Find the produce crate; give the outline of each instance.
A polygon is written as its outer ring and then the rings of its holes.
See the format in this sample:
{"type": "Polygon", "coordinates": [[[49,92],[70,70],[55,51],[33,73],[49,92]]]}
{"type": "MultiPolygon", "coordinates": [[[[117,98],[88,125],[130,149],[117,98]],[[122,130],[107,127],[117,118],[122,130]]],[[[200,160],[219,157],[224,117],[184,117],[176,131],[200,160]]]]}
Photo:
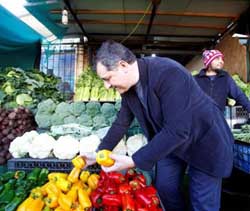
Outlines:
{"type": "Polygon", "coordinates": [[[233,127],[235,124],[239,124],[246,123],[246,122],[248,119],[248,112],[241,106],[233,106],[235,107],[231,107],[231,123],[233,127]]]}
{"type": "MultiPolygon", "coordinates": [[[[8,170],[12,170],[14,171],[19,170],[30,171],[35,167],[43,168],[47,168],[50,172],[67,172],[67,173],[71,171],[73,167],[71,160],[61,159],[42,159],[24,158],[15,158],[8,160],[7,166],[8,170]]],[[[96,173],[100,171],[100,166],[96,164],[88,167],[86,169],[93,173],[96,173]]]]}
{"type": "Polygon", "coordinates": [[[234,166],[239,169],[249,174],[250,174],[250,144],[237,141],[236,141],[234,145],[234,166]]]}

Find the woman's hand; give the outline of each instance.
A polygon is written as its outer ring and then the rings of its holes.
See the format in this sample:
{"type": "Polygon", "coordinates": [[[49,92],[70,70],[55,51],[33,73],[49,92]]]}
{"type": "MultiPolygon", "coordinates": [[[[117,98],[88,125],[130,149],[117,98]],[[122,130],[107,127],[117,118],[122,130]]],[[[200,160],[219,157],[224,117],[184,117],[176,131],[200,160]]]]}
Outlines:
{"type": "Polygon", "coordinates": [[[106,172],[119,171],[126,169],[131,168],[135,166],[135,164],[131,157],[123,155],[114,154],[110,154],[110,158],[111,158],[116,161],[115,162],[112,166],[108,167],[106,167],[102,166],[102,170],[106,172]]]}

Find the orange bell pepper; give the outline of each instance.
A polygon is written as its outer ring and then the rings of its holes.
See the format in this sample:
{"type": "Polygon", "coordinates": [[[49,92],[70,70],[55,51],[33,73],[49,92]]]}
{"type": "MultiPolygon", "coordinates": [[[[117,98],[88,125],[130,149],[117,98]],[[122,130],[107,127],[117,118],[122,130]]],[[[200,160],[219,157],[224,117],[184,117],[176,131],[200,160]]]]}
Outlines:
{"type": "Polygon", "coordinates": [[[86,163],[83,157],[79,156],[78,156],[74,158],[73,157],[72,162],[73,166],[81,169],[86,165],[86,163]]]}
{"type": "Polygon", "coordinates": [[[96,156],[96,160],[98,164],[104,166],[108,167],[113,165],[115,161],[114,160],[110,158],[110,154],[113,153],[109,150],[103,149],[105,150],[101,150],[97,152],[96,156]]]}
{"type": "Polygon", "coordinates": [[[25,211],[42,211],[43,207],[44,207],[44,203],[42,199],[41,198],[37,198],[30,202],[31,203],[27,206],[25,211]]]}

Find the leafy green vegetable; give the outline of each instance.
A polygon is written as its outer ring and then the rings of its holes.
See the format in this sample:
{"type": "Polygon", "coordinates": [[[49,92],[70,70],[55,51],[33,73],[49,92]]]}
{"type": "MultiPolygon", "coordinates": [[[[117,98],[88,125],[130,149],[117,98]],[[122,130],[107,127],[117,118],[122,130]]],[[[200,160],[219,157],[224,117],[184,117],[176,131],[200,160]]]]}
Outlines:
{"type": "Polygon", "coordinates": [[[16,103],[21,106],[27,106],[31,104],[33,99],[32,98],[30,95],[26,94],[20,94],[16,96],[16,103]]]}

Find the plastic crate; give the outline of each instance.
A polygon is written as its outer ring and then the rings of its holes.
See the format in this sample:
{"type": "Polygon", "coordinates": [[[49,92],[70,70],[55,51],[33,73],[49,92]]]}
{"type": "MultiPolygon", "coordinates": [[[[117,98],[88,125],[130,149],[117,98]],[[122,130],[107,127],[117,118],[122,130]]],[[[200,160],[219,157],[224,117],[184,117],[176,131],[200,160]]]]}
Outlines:
{"type": "Polygon", "coordinates": [[[226,106],[224,114],[224,116],[228,124],[231,129],[235,128],[235,126],[246,123],[248,119],[248,112],[241,106],[237,106],[229,107],[231,106],[226,106]]]}
{"type": "Polygon", "coordinates": [[[250,174],[250,144],[237,141],[236,141],[234,145],[234,166],[239,169],[249,174],[250,174]]]}
{"type": "Polygon", "coordinates": [[[248,119],[248,112],[241,106],[233,106],[235,107],[231,107],[231,123],[233,127],[236,124],[240,124],[245,123],[248,119]]]}
{"type": "MultiPolygon", "coordinates": [[[[35,167],[43,168],[47,168],[50,172],[67,172],[67,173],[71,171],[73,167],[71,160],[61,159],[42,159],[24,158],[15,158],[8,160],[7,166],[8,170],[12,170],[14,171],[19,170],[30,171],[35,167]]],[[[100,171],[100,166],[97,164],[85,168],[88,170],[92,173],[96,173],[100,171]]]]}

